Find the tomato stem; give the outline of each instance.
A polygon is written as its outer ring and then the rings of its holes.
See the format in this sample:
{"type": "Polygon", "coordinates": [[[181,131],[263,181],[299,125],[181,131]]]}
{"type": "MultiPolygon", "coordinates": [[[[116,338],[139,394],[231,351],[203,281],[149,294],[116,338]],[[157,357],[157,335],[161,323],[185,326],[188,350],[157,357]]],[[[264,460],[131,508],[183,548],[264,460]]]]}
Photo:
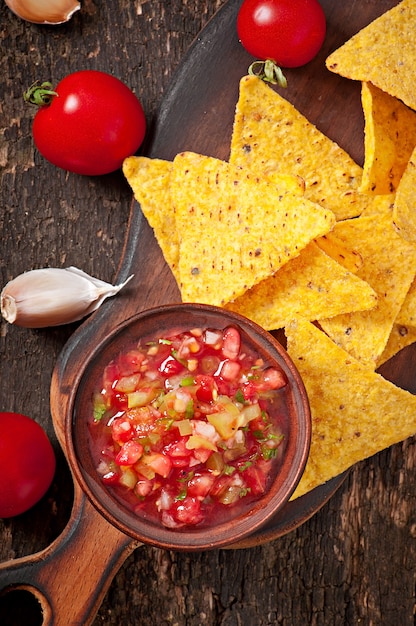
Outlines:
{"type": "Polygon", "coordinates": [[[48,106],[51,102],[54,97],[58,95],[53,89],[53,85],[49,82],[44,82],[40,84],[39,81],[35,81],[27,90],[23,95],[25,102],[39,106],[48,106]]]}
{"type": "Polygon", "coordinates": [[[287,88],[287,81],[280,67],[277,66],[272,60],[268,59],[269,60],[261,61],[257,60],[251,64],[248,70],[249,74],[256,76],[265,82],[279,85],[280,87],[287,88]]]}

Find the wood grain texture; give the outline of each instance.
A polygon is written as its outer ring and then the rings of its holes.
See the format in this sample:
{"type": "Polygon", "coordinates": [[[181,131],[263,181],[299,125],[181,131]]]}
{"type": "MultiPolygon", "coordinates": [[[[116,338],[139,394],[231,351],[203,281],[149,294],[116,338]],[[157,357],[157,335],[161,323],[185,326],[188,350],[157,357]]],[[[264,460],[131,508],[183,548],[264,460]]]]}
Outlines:
{"type": "MultiPolygon", "coordinates": [[[[173,626],[266,626],[340,625],[409,626],[414,625],[416,552],[416,445],[411,439],[357,465],[331,500],[305,524],[284,537],[255,548],[187,554],[166,552],[143,545],[129,556],[116,575],[93,621],[94,626],[173,626]]],[[[0,8],[0,167],[2,200],[0,206],[0,276],[2,285],[18,274],[34,267],[75,265],[107,281],[115,280],[122,256],[131,203],[131,191],[120,173],[96,179],[79,177],[57,170],[35,152],[30,134],[33,109],[23,104],[22,90],[37,78],[57,81],[71,71],[84,68],[101,69],[115,74],[134,88],[142,100],[151,126],[155,122],[160,101],[174,72],[191,43],[216,10],[226,3],[220,0],[165,0],[142,2],[131,0],[83,1],[82,10],[66,26],[40,27],[22,22],[2,4],[0,8]]],[[[2,322],[0,336],[0,409],[27,413],[44,426],[52,440],[59,460],[55,480],[46,497],[32,510],[16,519],[0,521],[0,560],[4,562],[45,549],[62,533],[71,514],[73,498],[72,479],[53,429],[49,406],[50,380],[58,356],[77,326],[35,331],[12,327],[2,322]]],[[[356,92],[337,90],[333,109],[322,102],[314,84],[307,90],[287,92],[303,110],[315,96],[314,111],[317,125],[344,146],[350,143],[349,126],[333,114],[345,97],[345,108],[357,106],[356,92]]],[[[384,0],[352,1],[345,6],[343,23],[334,22],[340,5],[334,0],[323,2],[330,25],[328,47],[346,38],[366,23],[370,14],[381,13],[395,3],[384,0]]],[[[409,347],[384,370],[394,381],[397,371],[405,387],[416,393],[415,352],[409,347]]],[[[359,137],[363,130],[357,126],[354,159],[362,160],[359,137]]],[[[154,280],[165,277],[165,268],[157,261],[154,280]]],[[[151,282],[143,287],[143,300],[153,297],[151,282]]],[[[6,624],[1,612],[3,606],[0,600],[0,624],[6,624]]]]}

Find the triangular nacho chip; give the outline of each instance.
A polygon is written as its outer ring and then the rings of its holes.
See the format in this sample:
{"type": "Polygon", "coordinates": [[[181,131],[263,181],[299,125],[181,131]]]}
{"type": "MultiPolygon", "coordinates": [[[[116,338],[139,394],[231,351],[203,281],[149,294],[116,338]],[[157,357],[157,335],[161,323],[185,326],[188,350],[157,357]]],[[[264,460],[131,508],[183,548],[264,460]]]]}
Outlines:
{"type": "Polygon", "coordinates": [[[412,283],[407,294],[398,314],[396,319],[396,323],[406,327],[408,326],[416,328],[416,277],[412,283]]]}
{"type": "Polygon", "coordinates": [[[404,239],[416,244],[416,148],[414,149],[398,187],[394,203],[393,212],[393,221],[397,230],[404,239]]]}
{"type": "Polygon", "coordinates": [[[389,215],[390,220],[392,220],[393,212],[393,208],[396,194],[384,194],[380,195],[369,195],[367,207],[362,211],[361,217],[374,216],[389,215]]]}
{"type": "Polygon", "coordinates": [[[286,174],[279,172],[270,172],[267,176],[267,180],[272,183],[276,185],[279,189],[288,193],[292,193],[295,195],[304,195],[305,189],[305,183],[302,177],[296,175],[286,174]]]}
{"type": "Polygon", "coordinates": [[[170,180],[172,168],[172,162],[159,159],[152,159],[145,157],[128,157],[123,164],[123,172],[133,191],[135,198],[139,202],[142,211],[154,232],[165,259],[176,279],[178,280],[178,271],[179,251],[175,216],[170,197],[170,180]]]}
{"type": "Polygon", "coordinates": [[[384,449],[416,434],[416,397],[386,380],[380,375],[370,370],[351,357],[311,323],[298,320],[287,327],[288,352],[302,377],[310,403],[312,419],[312,436],[310,452],[304,473],[292,498],[298,497],[342,473],[356,463],[375,454],[384,449]]]}
{"type": "Polygon", "coordinates": [[[219,305],[223,305],[239,296],[253,285],[270,276],[291,259],[296,257],[309,242],[331,230],[335,222],[333,213],[299,196],[279,192],[276,186],[258,177],[250,171],[214,158],[187,152],[175,156],[171,184],[171,195],[176,214],[176,225],[179,238],[179,257],[180,287],[183,300],[219,305]]]}
{"type": "Polygon", "coordinates": [[[416,112],[406,106],[396,98],[379,89],[370,83],[362,83],[362,103],[365,120],[365,158],[361,188],[362,192],[374,194],[387,194],[395,192],[411,155],[416,144],[416,112]]]}
{"type": "Polygon", "coordinates": [[[279,329],[286,325],[289,321],[298,316],[311,321],[350,311],[368,309],[375,306],[377,297],[372,288],[366,283],[343,267],[322,251],[313,241],[302,251],[298,257],[290,261],[271,277],[256,285],[233,302],[228,304],[226,308],[245,315],[267,330],[279,329]]]}
{"type": "Polygon", "coordinates": [[[341,241],[336,236],[333,231],[315,240],[318,247],[337,262],[351,272],[356,273],[362,265],[362,257],[356,250],[348,247],[341,241]]]}
{"type": "Polygon", "coordinates": [[[382,354],[379,358],[377,364],[378,368],[406,347],[416,342],[416,328],[408,327],[401,324],[395,323],[390,334],[387,344],[382,354]]]}
{"type": "Polygon", "coordinates": [[[401,100],[412,109],[416,109],[416,93],[414,88],[416,77],[416,50],[414,41],[416,29],[416,0],[404,0],[365,27],[329,56],[326,61],[327,69],[347,78],[364,82],[370,82],[389,94],[401,100]]]}
{"type": "Polygon", "coordinates": [[[363,264],[356,274],[364,280],[374,289],[378,296],[377,306],[370,310],[345,314],[320,321],[322,327],[334,341],[362,363],[374,368],[387,343],[394,322],[413,280],[416,270],[416,248],[401,238],[394,230],[389,212],[378,215],[358,218],[337,223],[334,229],[335,234],[348,245],[355,246],[363,258],[363,264]]]}
{"type": "Polygon", "coordinates": [[[366,198],[358,193],[362,175],[362,170],[344,150],[318,130],[291,104],[256,76],[244,76],[240,82],[240,92],[235,114],[230,155],[230,162],[234,164],[249,167],[253,170],[266,175],[278,171],[300,176],[305,182],[305,197],[333,211],[337,219],[344,219],[359,215],[365,206],[366,198]]]}

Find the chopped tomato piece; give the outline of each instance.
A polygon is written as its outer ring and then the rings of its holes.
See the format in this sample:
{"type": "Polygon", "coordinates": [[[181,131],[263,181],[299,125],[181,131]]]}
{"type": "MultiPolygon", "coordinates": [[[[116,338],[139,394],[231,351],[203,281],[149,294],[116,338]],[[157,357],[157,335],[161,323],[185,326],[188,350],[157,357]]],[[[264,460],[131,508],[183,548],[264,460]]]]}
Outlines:
{"type": "Polygon", "coordinates": [[[146,356],[139,350],[131,350],[121,355],[118,363],[121,376],[129,376],[140,371],[143,362],[146,356]]]}
{"type": "Polygon", "coordinates": [[[275,390],[279,389],[283,387],[287,384],[287,380],[284,374],[281,370],[277,370],[276,368],[271,367],[262,371],[259,382],[257,384],[257,389],[262,391],[275,390]]]}
{"type": "Polygon", "coordinates": [[[169,474],[172,467],[172,462],[168,457],[163,454],[147,454],[142,457],[141,462],[148,467],[149,467],[156,473],[166,478],[169,474]]]}
{"type": "Polygon", "coordinates": [[[127,442],[133,437],[135,433],[132,422],[128,418],[124,417],[121,417],[114,419],[111,426],[112,430],[112,437],[114,441],[120,443],[127,442]]]}
{"type": "Polygon", "coordinates": [[[135,486],[134,489],[135,494],[139,497],[143,497],[143,498],[147,496],[152,492],[153,486],[152,481],[147,479],[143,478],[137,481],[135,486]]]}
{"type": "Polygon", "coordinates": [[[222,352],[223,356],[227,359],[235,360],[239,356],[241,345],[241,339],[240,334],[237,328],[233,326],[229,326],[231,327],[226,328],[223,334],[223,341],[222,352]]]}
{"type": "Polygon", "coordinates": [[[251,400],[257,396],[257,389],[255,385],[252,381],[247,381],[241,386],[241,390],[244,398],[244,400],[248,401],[251,400]]]}
{"type": "Polygon", "coordinates": [[[169,377],[178,374],[185,368],[177,359],[170,355],[159,365],[159,370],[164,376],[169,377]]]}
{"type": "Polygon", "coordinates": [[[204,517],[201,508],[200,501],[196,498],[188,496],[184,498],[184,500],[175,502],[171,510],[172,517],[180,524],[193,525],[200,523],[204,517]]]}
{"type": "Polygon", "coordinates": [[[213,400],[218,393],[218,389],[213,376],[200,374],[195,377],[195,383],[197,387],[196,391],[196,395],[197,399],[203,402],[209,402],[213,400]]]}
{"type": "Polygon", "coordinates": [[[187,491],[188,495],[197,498],[201,500],[208,496],[215,481],[215,477],[212,473],[208,472],[196,474],[188,481],[188,487],[187,491]]]}
{"type": "Polygon", "coordinates": [[[260,495],[264,493],[266,489],[267,475],[263,472],[261,468],[254,466],[249,466],[243,473],[243,478],[245,482],[247,487],[253,495],[260,495]]]}
{"type": "Polygon", "coordinates": [[[118,465],[122,466],[126,466],[135,464],[143,454],[143,446],[139,443],[133,440],[130,440],[125,442],[116,456],[115,460],[118,465]]]}
{"type": "Polygon", "coordinates": [[[182,437],[164,447],[164,453],[170,457],[170,458],[187,457],[191,455],[192,451],[187,448],[188,437],[182,437]]]}
{"type": "Polygon", "coordinates": [[[241,369],[241,365],[237,361],[231,360],[225,360],[222,364],[220,371],[220,375],[224,380],[228,381],[232,381],[238,379],[241,369]]]}
{"type": "Polygon", "coordinates": [[[199,449],[195,449],[193,453],[196,460],[204,464],[208,461],[209,457],[212,455],[213,451],[212,449],[202,448],[197,448],[199,449]]]}

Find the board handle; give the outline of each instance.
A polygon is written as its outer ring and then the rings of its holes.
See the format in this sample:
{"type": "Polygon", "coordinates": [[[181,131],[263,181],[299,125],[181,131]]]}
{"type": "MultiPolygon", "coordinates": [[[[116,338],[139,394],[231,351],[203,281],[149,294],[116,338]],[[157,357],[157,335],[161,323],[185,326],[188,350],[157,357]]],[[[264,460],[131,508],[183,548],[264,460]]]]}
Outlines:
{"type": "Polygon", "coordinates": [[[9,594],[8,606],[19,599],[19,591],[30,592],[38,602],[41,622],[42,626],[90,626],[115,575],[125,560],[133,550],[143,544],[133,540],[109,523],[92,505],[80,490],[76,489],[74,503],[70,520],[61,535],[46,549],[35,554],[0,564],[0,595],[4,600],[9,594]]]}

